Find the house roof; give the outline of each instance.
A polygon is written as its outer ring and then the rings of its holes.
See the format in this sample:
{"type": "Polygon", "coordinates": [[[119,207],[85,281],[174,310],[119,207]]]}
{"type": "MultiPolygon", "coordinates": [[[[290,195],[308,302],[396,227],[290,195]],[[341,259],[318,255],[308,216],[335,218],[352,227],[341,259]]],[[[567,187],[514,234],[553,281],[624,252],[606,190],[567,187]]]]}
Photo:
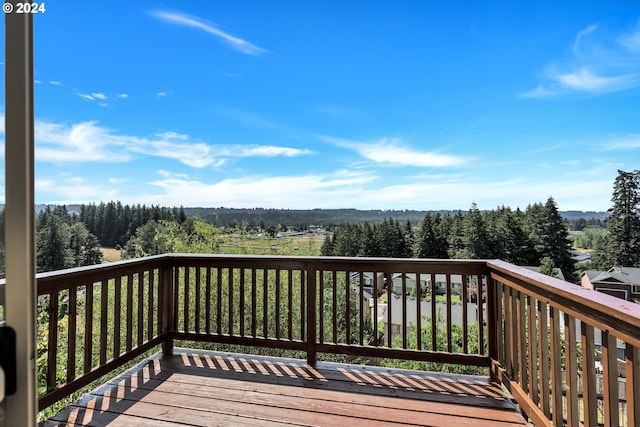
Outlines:
{"type": "Polygon", "coordinates": [[[588,276],[592,283],[600,282],[601,283],[616,283],[634,285],[640,285],[640,268],[628,267],[613,267],[605,272],[599,272],[599,274],[594,277],[588,276]]]}

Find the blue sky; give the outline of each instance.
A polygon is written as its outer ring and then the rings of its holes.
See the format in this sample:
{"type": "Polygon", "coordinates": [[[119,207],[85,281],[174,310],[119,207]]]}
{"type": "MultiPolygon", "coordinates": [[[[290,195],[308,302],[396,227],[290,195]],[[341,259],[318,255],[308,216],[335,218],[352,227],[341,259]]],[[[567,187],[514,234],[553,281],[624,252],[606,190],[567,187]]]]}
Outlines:
{"type": "Polygon", "coordinates": [[[522,208],[553,196],[561,210],[607,210],[617,170],[640,169],[640,1],[502,1],[498,2],[374,1],[46,1],[46,12],[35,17],[36,202],[41,203],[82,203],[117,200],[127,203],[219,207],[406,209],[468,209],[474,201],[482,210],[504,205],[522,208]]]}

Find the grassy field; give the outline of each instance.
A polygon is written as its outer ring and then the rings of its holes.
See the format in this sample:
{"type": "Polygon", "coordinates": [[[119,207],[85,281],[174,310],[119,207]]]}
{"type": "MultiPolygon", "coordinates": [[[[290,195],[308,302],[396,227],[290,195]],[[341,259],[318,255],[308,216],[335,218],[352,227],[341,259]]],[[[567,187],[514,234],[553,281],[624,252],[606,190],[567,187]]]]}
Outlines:
{"type": "MultiPolygon", "coordinates": [[[[325,236],[318,234],[310,234],[282,237],[278,238],[258,237],[250,235],[245,236],[233,234],[223,236],[218,253],[225,254],[280,255],[320,256],[320,252],[325,236]]],[[[103,258],[103,262],[113,262],[121,260],[121,255],[120,251],[113,248],[101,247],[103,258]]]]}
{"type": "Polygon", "coordinates": [[[306,234],[304,235],[289,236],[276,238],[234,235],[225,236],[220,246],[220,253],[227,254],[280,255],[319,256],[321,247],[326,236],[318,234],[306,234]]]}
{"type": "Polygon", "coordinates": [[[120,261],[121,259],[121,254],[119,250],[112,248],[101,247],[100,249],[102,253],[103,257],[103,262],[111,262],[120,261]]]}

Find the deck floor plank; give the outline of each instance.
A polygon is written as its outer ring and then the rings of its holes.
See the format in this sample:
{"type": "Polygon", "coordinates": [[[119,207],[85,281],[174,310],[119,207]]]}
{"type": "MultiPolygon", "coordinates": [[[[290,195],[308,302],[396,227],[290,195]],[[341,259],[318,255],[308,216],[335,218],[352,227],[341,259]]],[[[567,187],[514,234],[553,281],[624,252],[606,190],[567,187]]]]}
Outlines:
{"type": "Polygon", "coordinates": [[[162,427],[168,425],[223,426],[269,426],[284,425],[313,426],[441,426],[466,425],[502,427],[527,424],[506,395],[486,377],[440,374],[366,366],[318,362],[314,368],[299,360],[181,349],[175,349],[173,357],[166,358],[156,355],[93,391],[42,424],[47,427],[88,425],[95,426],[126,426],[133,425],[162,427]]]}

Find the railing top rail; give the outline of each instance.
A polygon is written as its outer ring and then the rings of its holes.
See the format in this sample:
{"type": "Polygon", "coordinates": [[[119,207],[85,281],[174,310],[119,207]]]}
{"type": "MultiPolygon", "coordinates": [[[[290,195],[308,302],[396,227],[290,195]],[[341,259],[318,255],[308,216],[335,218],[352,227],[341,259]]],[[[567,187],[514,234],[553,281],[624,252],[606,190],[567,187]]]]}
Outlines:
{"type": "Polygon", "coordinates": [[[52,291],[71,282],[76,284],[81,283],[89,283],[98,281],[111,275],[118,274],[122,275],[150,268],[156,267],[166,262],[168,258],[166,254],[148,257],[107,263],[103,264],[86,266],[67,269],[40,273],[36,274],[39,295],[52,291]]]}
{"type": "Polygon", "coordinates": [[[601,330],[609,331],[620,338],[624,339],[636,346],[640,346],[640,304],[633,303],[613,296],[587,289],[577,285],[498,260],[486,262],[489,268],[503,279],[510,280],[530,294],[543,301],[601,330]]]}
{"type": "Polygon", "coordinates": [[[210,265],[230,262],[237,265],[251,264],[256,265],[289,263],[302,265],[313,263],[318,269],[325,265],[332,267],[329,269],[340,270],[391,272],[404,271],[414,273],[448,273],[469,274],[488,273],[486,266],[486,261],[480,260],[423,259],[407,258],[361,257],[331,257],[291,256],[257,255],[179,254],[168,254],[173,265],[195,264],[210,265]]]}

